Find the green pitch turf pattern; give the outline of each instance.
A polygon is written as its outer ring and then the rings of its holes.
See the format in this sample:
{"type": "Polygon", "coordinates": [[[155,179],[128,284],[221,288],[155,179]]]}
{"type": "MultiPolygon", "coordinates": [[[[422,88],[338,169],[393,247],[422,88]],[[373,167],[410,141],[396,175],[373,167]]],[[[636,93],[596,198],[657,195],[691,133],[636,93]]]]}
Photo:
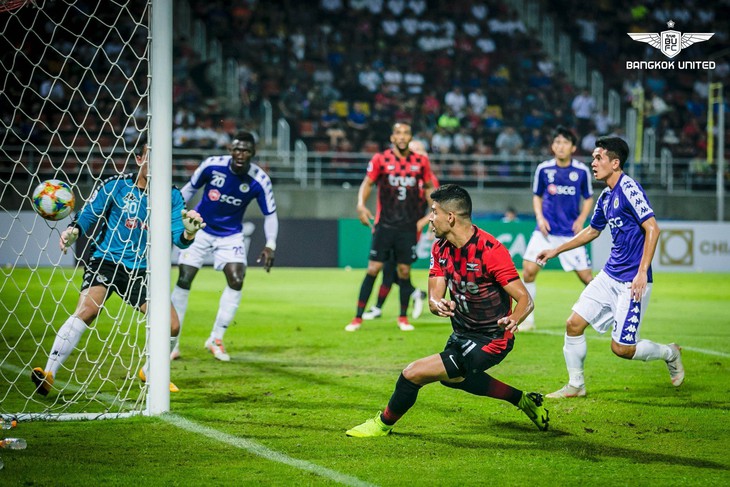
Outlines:
{"type": "MultiPolygon", "coordinates": [[[[485,485],[730,485],[730,276],[718,274],[658,274],[641,336],[661,343],[676,342],[685,348],[686,384],[672,388],[664,362],[636,363],[612,356],[608,339],[588,330],[587,399],[545,400],[550,413],[550,432],[541,432],[516,408],[504,402],[470,395],[435,384],[424,387],[414,408],[397,424],[391,436],[373,439],[346,438],[345,430],[366,420],[386,405],[400,370],[413,360],[441,351],[451,329],[447,321],[426,313],[414,322],[415,332],[400,332],[396,326],[397,286],[387,300],[382,319],[366,322],[360,332],[348,333],[342,329],[352,318],[363,270],[274,268],[270,274],[251,267],[245,281],[242,303],[224,341],[232,362],[218,362],[202,347],[213,322],[224,283],[223,276],[206,267],[195,280],[181,340],[182,358],[172,364],[171,378],[182,390],[171,397],[172,416],[89,422],[22,422],[11,435],[27,438],[29,447],[22,451],[0,451],[5,467],[0,473],[1,485],[485,485]]],[[[544,270],[537,279],[537,332],[519,335],[513,352],[490,374],[519,388],[547,393],[565,384],[566,374],[562,353],[564,323],[582,287],[573,274],[544,270]]],[[[16,270],[6,278],[24,286],[3,285],[1,299],[4,313],[44,328],[43,317],[53,317],[55,306],[50,296],[35,315],[28,305],[48,280],[49,271],[41,271],[31,278],[28,271],[16,270]]],[[[0,393],[8,389],[6,369],[16,366],[6,348],[21,331],[9,321],[3,321],[0,393]]],[[[75,304],[76,292],[73,288],[64,296],[65,311],[59,311],[53,323],[60,325],[75,304]]],[[[426,287],[426,271],[415,271],[414,284],[426,287]]],[[[53,280],[51,289],[60,293],[64,283],[53,280]]],[[[36,344],[22,342],[21,349],[33,350],[36,344]]],[[[42,342],[48,348],[53,338],[49,334],[42,342]]]]}

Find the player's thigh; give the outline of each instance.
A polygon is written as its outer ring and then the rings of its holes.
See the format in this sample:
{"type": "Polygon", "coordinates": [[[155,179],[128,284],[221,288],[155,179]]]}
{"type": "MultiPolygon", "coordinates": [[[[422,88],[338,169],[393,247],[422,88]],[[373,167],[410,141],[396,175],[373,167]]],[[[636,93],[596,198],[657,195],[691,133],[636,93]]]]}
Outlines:
{"type": "Polygon", "coordinates": [[[228,263],[241,264],[243,268],[247,267],[247,261],[246,250],[243,233],[239,233],[224,237],[216,237],[213,247],[214,265],[215,270],[221,271],[228,263]]]}
{"type": "Polygon", "coordinates": [[[199,269],[203,266],[205,258],[213,251],[213,245],[216,237],[209,234],[204,231],[198,231],[196,237],[192,244],[187,248],[180,251],[178,259],[178,264],[194,267],[199,269]]]}
{"type": "Polygon", "coordinates": [[[613,280],[601,271],[586,287],[581,294],[578,300],[572,308],[572,311],[578,315],[591,325],[598,333],[603,334],[612,329],[614,318],[614,305],[616,292],[613,280]]]}
{"type": "Polygon", "coordinates": [[[539,231],[536,230],[532,233],[523,257],[523,261],[536,262],[537,256],[541,251],[551,249],[552,247],[548,238],[539,231]]]}
{"type": "Polygon", "coordinates": [[[452,334],[449,338],[443,352],[439,354],[443,363],[448,378],[465,377],[468,373],[483,372],[500,363],[513,348],[514,338],[497,337],[490,339],[485,337],[481,339],[471,338],[452,334]]]}
{"type": "Polygon", "coordinates": [[[90,324],[99,313],[108,295],[108,290],[105,286],[97,284],[81,289],[74,314],[78,318],[85,322],[86,324],[90,324]]]}
{"type": "Polygon", "coordinates": [[[396,235],[393,247],[395,259],[398,264],[405,264],[410,265],[417,260],[416,245],[417,247],[417,232],[401,231],[396,235]]]}
{"type": "Polygon", "coordinates": [[[141,306],[146,303],[147,297],[147,274],[146,269],[129,269],[119,264],[111,289],[115,292],[127,303],[137,309],[141,310],[141,306]]]}
{"type": "Polygon", "coordinates": [[[423,385],[438,381],[447,380],[449,377],[446,371],[440,354],[435,354],[430,356],[422,358],[408,365],[403,371],[403,376],[407,379],[419,385],[423,385]]]}
{"type": "Polygon", "coordinates": [[[652,284],[649,283],[640,301],[634,301],[631,292],[631,283],[618,283],[614,315],[614,326],[612,332],[612,340],[618,344],[630,346],[635,345],[639,341],[640,327],[650,299],[652,284]]]}

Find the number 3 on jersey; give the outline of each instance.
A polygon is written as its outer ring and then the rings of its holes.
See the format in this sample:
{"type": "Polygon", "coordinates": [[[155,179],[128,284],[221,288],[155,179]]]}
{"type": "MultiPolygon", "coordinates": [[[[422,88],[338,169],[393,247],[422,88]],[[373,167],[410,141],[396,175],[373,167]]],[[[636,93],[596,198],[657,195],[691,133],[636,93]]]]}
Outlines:
{"type": "Polygon", "coordinates": [[[407,195],[407,188],[403,186],[399,186],[401,187],[398,187],[398,199],[399,201],[403,201],[406,199],[407,195]]]}

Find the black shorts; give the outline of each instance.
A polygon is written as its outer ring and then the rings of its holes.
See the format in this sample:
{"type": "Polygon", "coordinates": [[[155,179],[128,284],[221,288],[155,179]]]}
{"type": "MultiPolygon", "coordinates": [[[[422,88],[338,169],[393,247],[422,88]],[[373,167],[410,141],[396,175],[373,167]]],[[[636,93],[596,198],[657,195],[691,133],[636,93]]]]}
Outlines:
{"type": "Polygon", "coordinates": [[[397,263],[406,264],[410,265],[417,260],[416,249],[417,239],[416,231],[406,231],[376,226],[373,235],[369,259],[373,261],[381,262],[385,262],[390,259],[392,255],[397,263]]]}
{"type": "Polygon", "coordinates": [[[124,265],[97,258],[92,258],[87,265],[83,276],[82,291],[93,286],[102,286],[117,293],[124,301],[138,309],[147,299],[147,282],[146,269],[128,269],[124,265]]]}
{"type": "Polygon", "coordinates": [[[483,372],[500,363],[512,349],[514,342],[514,335],[507,333],[508,338],[466,337],[452,333],[448,340],[444,349],[440,354],[449,378],[464,377],[470,373],[483,372]]]}

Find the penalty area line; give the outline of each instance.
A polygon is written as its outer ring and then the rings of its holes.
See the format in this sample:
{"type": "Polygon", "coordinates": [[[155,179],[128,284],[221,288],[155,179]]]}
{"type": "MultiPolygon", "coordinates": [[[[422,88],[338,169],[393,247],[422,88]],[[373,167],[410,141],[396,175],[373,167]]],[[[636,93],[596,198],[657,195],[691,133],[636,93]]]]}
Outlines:
{"type": "Polygon", "coordinates": [[[174,413],[160,415],[158,418],[168,423],[186,431],[202,435],[217,441],[243,450],[268,460],[288,465],[301,470],[310,472],[320,476],[344,485],[362,487],[370,487],[375,485],[351,476],[306,461],[290,457],[282,453],[266,447],[255,441],[228,434],[212,428],[201,425],[174,413]]]}
{"type": "MultiPolygon", "coordinates": [[[[701,348],[679,344],[682,349],[707,355],[717,356],[726,358],[730,358],[730,353],[719,351],[701,348]]],[[[566,334],[564,331],[546,330],[541,330],[536,330],[525,332],[525,334],[533,334],[531,333],[562,337],[566,334]]],[[[608,340],[609,336],[594,336],[586,335],[586,338],[602,340],[608,340]]]]}

